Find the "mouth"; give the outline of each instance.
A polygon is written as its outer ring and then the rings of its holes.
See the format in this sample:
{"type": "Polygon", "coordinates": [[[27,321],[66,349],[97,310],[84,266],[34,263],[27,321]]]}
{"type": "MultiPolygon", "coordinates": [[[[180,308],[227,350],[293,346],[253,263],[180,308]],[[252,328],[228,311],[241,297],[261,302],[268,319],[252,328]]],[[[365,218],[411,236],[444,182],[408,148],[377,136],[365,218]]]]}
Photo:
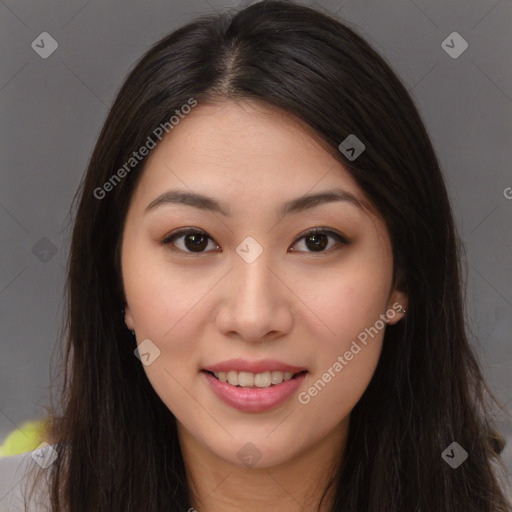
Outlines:
{"type": "Polygon", "coordinates": [[[307,369],[296,372],[282,371],[267,371],[256,373],[241,371],[224,371],[216,372],[208,370],[202,370],[202,372],[209,374],[219,381],[230,385],[237,388],[269,388],[277,386],[284,382],[298,378],[307,373],[307,369]]]}
{"type": "Polygon", "coordinates": [[[263,413],[277,408],[287,403],[294,394],[302,387],[309,371],[299,368],[282,365],[280,370],[274,367],[273,371],[262,368],[253,368],[260,373],[230,370],[231,364],[222,363],[222,367],[203,369],[199,372],[204,378],[204,382],[215,396],[229,406],[245,413],[263,413]]]}

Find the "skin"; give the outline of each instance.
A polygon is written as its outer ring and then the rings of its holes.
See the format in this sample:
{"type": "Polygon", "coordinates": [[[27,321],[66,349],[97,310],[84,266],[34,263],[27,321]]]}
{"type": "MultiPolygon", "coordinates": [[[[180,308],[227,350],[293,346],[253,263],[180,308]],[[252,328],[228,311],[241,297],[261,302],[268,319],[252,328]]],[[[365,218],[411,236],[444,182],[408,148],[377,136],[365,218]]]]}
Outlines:
{"type": "MultiPolygon", "coordinates": [[[[237,357],[253,360],[272,358],[309,370],[299,392],[306,391],[347,351],[360,332],[371,326],[397,302],[407,310],[407,297],[392,284],[393,255],[386,226],[375,210],[358,208],[348,202],[329,202],[279,219],[277,212],[282,203],[309,193],[340,188],[366,202],[362,192],[340,162],[334,158],[303,123],[273,107],[251,101],[214,103],[198,105],[153,149],[129,207],[122,242],[122,272],[125,291],[126,327],[135,331],[138,344],[148,338],[160,349],[160,356],[144,369],[152,386],[177,419],[180,442],[193,495],[190,505],[201,511],[248,511],[275,510],[284,511],[315,510],[326,485],[329,470],[337,467],[344,451],[351,411],[364,392],[378,363],[385,327],[378,332],[329,383],[305,405],[294,396],[273,410],[257,413],[241,412],[223,403],[214,395],[200,370],[206,366],[237,357]],[[145,213],[146,207],[164,191],[177,189],[211,195],[228,208],[229,216],[181,204],[164,204],[145,213]],[[348,246],[328,236],[325,249],[319,252],[303,238],[305,230],[316,227],[330,227],[350,240],[348,246]],[[210,237],[198,254],[184,235],[165,246],[161,240],[181,227],[200,228],[210,237]],[[264,250],[254,262],[248,264],[235,250],[248,235],[254,238],[264,250]],[[247,468],[236,455],[250,441],[262,456],[256,465],[247,468]]],[[[397,312],[388,324],[398,322],[404,315],[397,312]]]]}

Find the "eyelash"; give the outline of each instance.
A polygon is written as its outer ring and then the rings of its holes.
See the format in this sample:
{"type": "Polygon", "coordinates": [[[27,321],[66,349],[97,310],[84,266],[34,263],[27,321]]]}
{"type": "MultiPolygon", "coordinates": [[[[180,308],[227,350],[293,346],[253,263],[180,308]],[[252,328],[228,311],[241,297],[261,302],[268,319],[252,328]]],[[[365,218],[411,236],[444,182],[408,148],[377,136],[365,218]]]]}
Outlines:
{"type": "MultiPolygon", "coordinates": [[[[213,241],[213,239],[203,230],[196,228],[184,228],[175,232],[164,238],[161,242],[163,245],[168,246],[174,252],[178,252],[190,255],[198,255],[205,254],[210,251],[204,251],[196,252],[180,249],[172,246],[172,242],[179,238],[188,234],[195,234],[202,235],[213,241]]],[[[316,234],[323,234],[333,237],[340,245],[349,245],[350,241],[338,232],[329,228],[317,227],[319,228],[313,228],[300,235],[293,243],[292,245],[294,245],[303,239],[316,234]]],[[[312,254],[327,254],[336,248],[331,247],[330,249],[319,251],[292,251],[295,252],[304,252],[312,254]]]]}

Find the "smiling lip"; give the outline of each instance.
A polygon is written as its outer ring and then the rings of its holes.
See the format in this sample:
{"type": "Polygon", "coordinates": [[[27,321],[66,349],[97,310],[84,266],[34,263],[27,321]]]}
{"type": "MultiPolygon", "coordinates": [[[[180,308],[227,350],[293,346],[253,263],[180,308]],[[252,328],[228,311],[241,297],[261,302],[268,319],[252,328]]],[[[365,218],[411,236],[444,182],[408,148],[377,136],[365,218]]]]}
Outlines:
{"type": "Polygon", "coordinates": [[[268,371],[276,371],[296,373],[306,370],[304,367],[298,367],[286,364],[276,360],[267,359],[253,362],[238,358],[239,359],[233,359],[203,368],[204,370],[216,373],[221,372],[238,371],[238,372],[242,371],[256,374],[268,371]]]}
{"type": "Polygon", "coordinates": [[[226,382],[222,382],[206,370],[200,372],[206,380],[214,394],[226,404],[236,409],[246,412],[262,412],[276,408],[290,398],[298,389],[302,384],[306,376],[307,372],[303,372],[287,381],[266,388],[246,387],[236,387],[226,382]]]}

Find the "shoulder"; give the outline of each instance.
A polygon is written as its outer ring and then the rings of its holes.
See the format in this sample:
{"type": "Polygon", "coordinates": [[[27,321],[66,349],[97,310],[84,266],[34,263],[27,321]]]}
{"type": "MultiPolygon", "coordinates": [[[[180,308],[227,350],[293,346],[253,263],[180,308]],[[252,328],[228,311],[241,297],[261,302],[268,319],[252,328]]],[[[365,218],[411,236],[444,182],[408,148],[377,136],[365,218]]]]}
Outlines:
{"type": "MultiPolygon", "coordinates": [[[[14,455],[0,457],[0,512],[15,512],[23,510],[24,501],[28,496],[28,492],[33,481],[30,477],[38,469],[37,465],[44,467],[55,453],[52,445],[48,445],[40,449],[26,452],[14,455]]],[[[42,487],[37,489],[36,498],[30,501],[28,511],[31,512],[39,512],[45,509],[49,503],[47,489],[42,487]]],[[[41,482],[43,487],[46,482],[46,478],[41,478],[41,482]]]]}
{"type": "Polygon", "coordinates": [[[503,468],[498,466],[497,464],[494,464],[494,467],[504,493],[512,505],[512,437],[509,437],[506,443],[503,451],[500,455],[501,460],[503,464],[503,468]]]}

